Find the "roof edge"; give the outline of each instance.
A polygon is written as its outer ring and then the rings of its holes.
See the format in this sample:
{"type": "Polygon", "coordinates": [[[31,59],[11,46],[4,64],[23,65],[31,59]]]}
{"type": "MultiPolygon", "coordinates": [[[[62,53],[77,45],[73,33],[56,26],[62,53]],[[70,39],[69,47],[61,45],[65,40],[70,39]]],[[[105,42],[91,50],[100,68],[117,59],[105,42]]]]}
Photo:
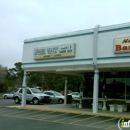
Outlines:
{"type": "MultiPolygon", "coordinates": [[[[39,37],[27,39],[24,40],[25,45],[27,43],[39,41],[46,40],[50,40],[55,39],[68,37],[81,35],[88,34],[93,34],[94,32],[94,28],[89,29],[81,30],[77,31],[64,33],[52,35],[39,37]]],[[[124,28],[130,27],[130,22],[126,23],[123,23],[114,25],[104,26],[105,27],[99,26],[99,30],[98,31],[100,32],[114,30],[124,28]]]]}

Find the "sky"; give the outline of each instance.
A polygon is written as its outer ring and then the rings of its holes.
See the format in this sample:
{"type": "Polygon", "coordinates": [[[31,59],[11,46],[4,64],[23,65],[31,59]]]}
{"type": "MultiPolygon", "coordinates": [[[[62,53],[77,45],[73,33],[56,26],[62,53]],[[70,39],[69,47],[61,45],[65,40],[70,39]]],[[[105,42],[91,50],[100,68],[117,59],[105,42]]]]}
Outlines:
{"type": "Polygon", "coordinates": [[[4,67],[11,68],[15,68],[14,64],[17,62],[22,62],[23,42],[25,39],[51,35],[64,33],[83,30],[93,28],[97,25],[106,26],[118,24],[130,22],[130,0],[0,0],[0,44],[1,48],[0,55],[0,64],[4,67]]]}

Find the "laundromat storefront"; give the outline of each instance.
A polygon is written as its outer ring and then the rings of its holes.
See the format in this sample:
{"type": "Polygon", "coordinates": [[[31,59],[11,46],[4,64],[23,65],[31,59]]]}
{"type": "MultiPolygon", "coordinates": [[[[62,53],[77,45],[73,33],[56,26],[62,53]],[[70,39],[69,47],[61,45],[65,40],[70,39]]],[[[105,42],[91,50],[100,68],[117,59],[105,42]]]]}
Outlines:
{"type": "Polygon", "coordinates": [[[115,99],[130,100],[130,59],[130,23],[126,23],[124,24],[114,25],[105,27],[97,26],[95,28],[79,31],[68,33],[61,34],[42,37],[29,39],[24,40],[23,53],[22,61],[23,67],[25,71],[25,76],[23,83],[26,84],[26,72],[33,71],[40,71],[54,74],[71,75],[78,76],[82,77],[85,82],[84,93],[84,97],[93,97],[93,111],[95,114],[98,110],[97,109],[98,98],[104,98],[104,94],[108,98],[115,99]],[[93,76],[85,76],[83,75],[93,73],[93,76]]]}

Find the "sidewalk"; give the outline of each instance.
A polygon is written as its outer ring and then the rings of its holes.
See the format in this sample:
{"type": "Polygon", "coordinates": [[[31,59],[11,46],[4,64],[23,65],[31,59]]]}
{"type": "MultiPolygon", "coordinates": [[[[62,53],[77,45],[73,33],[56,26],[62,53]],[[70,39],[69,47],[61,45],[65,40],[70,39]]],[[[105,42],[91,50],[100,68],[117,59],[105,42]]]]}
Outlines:
{"type": "Polygon", "coordinates": [[[79,108],[71,107],[71,105],[69,104],[47,104],[43,105],[26,105],[25,107],[19,106],[9,106],[12,107],[16,107],[20,109],[24,109],[35,110],[41,110],[39,111],[43,110],[47,111],[62,112],[72,113],[79,114],[83,114],[92,115],[105,116],[119,118],[125,118],[130,119],[130,112],[120,112],[114,111],[114,112],[107,110],[99,110],[98,113],[94,113],[93,114],[92,109],[88,108],[79,108]]]}

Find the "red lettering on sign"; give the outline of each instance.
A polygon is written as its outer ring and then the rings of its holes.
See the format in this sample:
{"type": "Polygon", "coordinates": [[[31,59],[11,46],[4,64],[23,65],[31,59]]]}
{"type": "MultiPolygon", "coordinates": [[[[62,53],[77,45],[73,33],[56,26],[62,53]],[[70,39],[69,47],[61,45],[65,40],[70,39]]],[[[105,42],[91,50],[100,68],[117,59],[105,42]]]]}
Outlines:
{"type": "Polygon", "coordinates": [[[127,46],[115,45],[115,51],[125,51],[130,50],[130,46],[127,46]]]}
{"type": "Polygon", "coordinates": [[[122,50],[127,50],[127,46],[123,46],[122,50]]]}
{"type": "Polygon", "coordinates": [[[121,45],[115,45],[115,51],[120,51],[121,49],[121,45]]]}

